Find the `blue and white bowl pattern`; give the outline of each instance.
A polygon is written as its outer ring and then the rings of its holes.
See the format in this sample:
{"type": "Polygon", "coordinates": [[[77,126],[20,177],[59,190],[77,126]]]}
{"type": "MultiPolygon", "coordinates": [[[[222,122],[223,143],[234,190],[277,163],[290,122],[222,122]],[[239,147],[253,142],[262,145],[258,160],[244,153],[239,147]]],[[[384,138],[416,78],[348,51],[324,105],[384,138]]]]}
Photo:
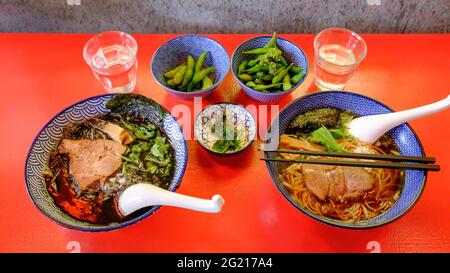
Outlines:
{"type": "Polygon", "coordinates": [[[271,36],[261,36],[259,37],[253,38],[244,42],[237,47],[232,56],[231,68],[233,75],[246,94],[257,101],[264,102],[269,102],[278,100],[289,93],[293,91],[303,83],[306,78],[309,68],[308,59],[302,49],[290,41],[283,38],[277,37],[277,46],[283,52],[283,56],[286,60],[289,63],[293,62],[295,66],[303,67],[304,69],[305,76],[295,85],[290,89],[285,91],[274,93],[267,93],[254,90],[245,85],[237,76],[238,65],[243,61],[252,59],[255,56],[247,54],[243,54],[242,52],[253,49],[263,47],[271,38],[271,36]]]}
{"type": "Polygon", "coordinates": [[[209,151],[215,154],[222,155],[234,155],[246,149],[253,141],[256,137],[256,122],[251,113],[241,106],[236,104],[228,103],[218,103],[207,106],[196,118],[194,124],[194,135],[199,144],[204,148],[209,151]],[[223,113],[232,114],[236,120],[236,124],[243,127],[245,131],[245,138],[244,143],[240,150],[227,153],[223,154],[215,151],[211,149],[207,143],[211,141],[207,128],[205,128],[204,124],[207,124],[211,118],[218,116],[222,116],[223,113]]]}
{"type": "MultiPolygon", "coordinates": [[[[115,95],[108,94],[89,98],[68,107],[59,113],[46,124],[38,134],[32,144],[27,157],[25,167],[25,181],[28,192],[31,199],[38,209],[50,218],[59,224],[69,228],[85,231],[106,231],[121,228],[137,222],[147,217],[155,212],[160,206],[155,206],[142,215],[128,221],[120,223],[112,223],[109,225],[99,225],[77,220],[71,217],[62,211],[54,204],[53,199],[49,194],[47,190],[44,178],[42,174],[48,163],[50,153],[55,150],[62,137],[63,128],[69,124],[87,119],[97,115],[111,112],[105,107],[105,103],[115,95]]],[[[166,110],[162,106],[158,109],[154,109],[154,114],[160,117],[163,122],[163,128],[161,128],[167,135],[171,142],[175,152],[175,159],[176,163],[174,175],[169,188],[170,191],[175,191],[180,184],[186,168],[188,151],[186,143],[181,129],[174,117],[166,110]]]]}
{"type": "MultiPolygon", "coordinates": [[[[319,216],[304,208],[293,200],[290,194],[279,179],[276,164],[275,162],[265,162],[271,177],[277,188],[290,203],[305,214],[319,221],[339,227],[359,229],[375,227],[389,223],[399,218],[407,212],[418,200],[424,188],[427,175],[426,171],[416,170],[406,170],[405,173],[404,185],[400,197],[393,206],[393,207],[380,215],[371,219],[352,223],[348,223],[319,216]]],[[[359,116],[382,114],[393,112],[393,110],[383,104],[363,95],[342,91],[328,91],[316,93],[302,97],[294,101],[281,110],[278,117],[279,125],[280,134],[284,132],[291,121],[300,114],[319,108],[328,107],[337,108],[343,110],[350,110],[359,116]]],[[[401,155],[414,156],[424,156],[425,154],[419,138],[413,130],[408,124],[403,124],[389,131],[390,135],[399,149],[401,155]]],[[[265,157],[276,157],[275,153],[265,152],[265,157]]],[[[272,123],[269,129],[276,128],[276,124],[272,123]]],[[[267,143],[271,140],[267,140],[265,148],[268,148],[267,143]]]]}
{"type": "Polygon", "coordinates": [[[214,40],[207,37],[196,35],[184,35],[168,41],[158,48],[153,57],[150,64],[152,73],[158,84],[171,94],[180,99],[187,100],[192,99],[195,97],[205,97],[212,93],[226,77],[230,67],[229,57],[224,47],[214,40]],[[204,50],[208,52],[204,63],[206,67],[214,66],[217,70],[211,74],[214,79],[214,84],[209,89],[190,92],[185,92],[176,90],[169,87],[164,84],[164,79],[163,74],[181,63],[186,61],[188,55],[193,56],[196,60],[204,50]]]}

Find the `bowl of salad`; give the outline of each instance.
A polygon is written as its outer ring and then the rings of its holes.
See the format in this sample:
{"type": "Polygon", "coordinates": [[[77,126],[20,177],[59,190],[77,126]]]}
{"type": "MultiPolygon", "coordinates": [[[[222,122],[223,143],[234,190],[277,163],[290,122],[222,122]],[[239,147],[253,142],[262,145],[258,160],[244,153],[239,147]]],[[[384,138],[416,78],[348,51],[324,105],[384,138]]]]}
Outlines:
{"type": "Polygon", "coordinates": [[[194,134],[195,138],[201,147],[214,154],[219,155],[234,155],[241,152],[251,145],[256,136],[256,123],[251,113],[241,106],[236,104],[223,102],[210,105],[203,109],[201,113],[196,118],[194,124],[194,134]]]}

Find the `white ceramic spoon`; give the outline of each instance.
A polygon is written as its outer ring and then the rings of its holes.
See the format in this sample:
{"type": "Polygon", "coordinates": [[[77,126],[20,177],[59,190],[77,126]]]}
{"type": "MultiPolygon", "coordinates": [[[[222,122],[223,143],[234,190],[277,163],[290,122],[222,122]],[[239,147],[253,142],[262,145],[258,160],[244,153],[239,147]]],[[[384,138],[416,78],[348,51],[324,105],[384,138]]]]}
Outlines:
{"type": "Polygon", "coordinates": [[[393,128],[408,121],[444,110],[450,107],[450,95],[446,98],[434,103],[416,108],[403,111],[377,115],[373,115],[356,118],[349,123],[349,133],[360,140],[370,143],[374,143],[377,139],[393,128]]]}
{"type": "Polygon", "coordinates": [[[197,198],[176,193],[145,183],[139,183],[129,187],[120,195],[118,204],[120,212],[125,216],[126,216],[139,209],[149,206],[162,205],[178,207],[204,212],[212,213],[216,213],[220,212],[225,202],[223,198],[219,195],[214,195],[211,200],[197,198]]]}

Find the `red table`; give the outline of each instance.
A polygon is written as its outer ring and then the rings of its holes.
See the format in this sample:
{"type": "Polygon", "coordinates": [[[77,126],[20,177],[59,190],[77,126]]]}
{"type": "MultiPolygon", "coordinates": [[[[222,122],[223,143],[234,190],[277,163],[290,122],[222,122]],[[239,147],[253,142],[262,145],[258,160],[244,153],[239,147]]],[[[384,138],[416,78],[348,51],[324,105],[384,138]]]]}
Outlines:
{"type": "MultiPolygon", "coordinates": [[[[61,227],[43,216],[34,206],[27,195],[23,176],[25,158],[32,141],[42,126],[61,109],[84,98],[103,93],[101,87],[82,58],[82,48],[91,35],[37,34],[0,34],[1,85],[0,114],[0,206],[2,210],[0,220],[0,252],[68,252],[72,245],[79,246],[82,252],[369,252],[376,249],[385,252],[411,252],[450,251],[450,110],[411,122],[421,139],[427,154],[436,157],[442,169],[439,173],[430,173],[423,195],[413,209],[398,221],[383,227],[361,231],[335,228],[310,219],[290,205],[275,188],[257,151],[258,141],[237,158],[217,158],[206,152],[194,141],[188,141],[189,151],[188,167],[178,192],[210,199],[217,192],[227,201],[221,214],[207,214],[168,207],[161,208],[156,214],[130,227],[110,232],[94,233],[79,232],[61,227]]],[[[347,90],[370,96],[387,104],[397,110],[418,106],[442,99],[449,94],[450,58],[450,35],[364,35],[368,46],[368,55],[348,85],[347,90]]],[[[192,106],[192,102],[178,101],[158,86],[149,72],[149,62],[156,49],[175,35],[135,35],[139,47],[138,54],[139,68],[136,92],[152,98],[169,109],[180,103],[192,106]]],[[[221,88],[204,101],[204,105],[219,101],[231,101],[245,105],[258,103],[245,95],[229,73],[221,88]]],[[[230,55],[238,44],[255,35],[208,35],[221,43],[230,55]]],[[[312,65],[313,55],[313,35],[279,35],[294,42],[304,49],[312,65]]],[[[283,106],[292,100],[315,90],[312,68],[304,84],[279,104],[283,106]]]]}

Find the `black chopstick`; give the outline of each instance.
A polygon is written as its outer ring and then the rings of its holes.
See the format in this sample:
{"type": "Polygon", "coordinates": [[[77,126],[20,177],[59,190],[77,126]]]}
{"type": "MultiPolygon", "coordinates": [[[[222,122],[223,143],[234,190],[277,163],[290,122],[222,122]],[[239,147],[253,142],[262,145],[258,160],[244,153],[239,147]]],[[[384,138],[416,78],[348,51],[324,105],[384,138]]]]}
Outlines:
{"type": "Polygon", "coordinates": [[[414,164],[391,162],[376,162],[358,161],[336,160],[307,159],[292,159],[270,158],[261,158],[261,160],[268,161],[286,162],[295,163],[306,163],[310,164],[331,165],[358,167],[384,168],[389,169],[411,169],[418,170],[437,171],[441,170],[439,165],[424,164],[420,164],[412,163],[414,164]]]}
{"type": "Polygon", "coordinates": [[[283,149],[269,150],[265,150],[257,149],[264,152],[268,152],[285,153],[307,155],[321,156],[342,157],[346,158],[369,159],[381,160],[398,161],[420,162],[425,163],[435,163],[436,159],[433,157],[424,157],[410,156],[379,154],[352,153],[344,152],[346,153],[340,152],[333,152],[311,151],[306,151],[283,149]]]}

